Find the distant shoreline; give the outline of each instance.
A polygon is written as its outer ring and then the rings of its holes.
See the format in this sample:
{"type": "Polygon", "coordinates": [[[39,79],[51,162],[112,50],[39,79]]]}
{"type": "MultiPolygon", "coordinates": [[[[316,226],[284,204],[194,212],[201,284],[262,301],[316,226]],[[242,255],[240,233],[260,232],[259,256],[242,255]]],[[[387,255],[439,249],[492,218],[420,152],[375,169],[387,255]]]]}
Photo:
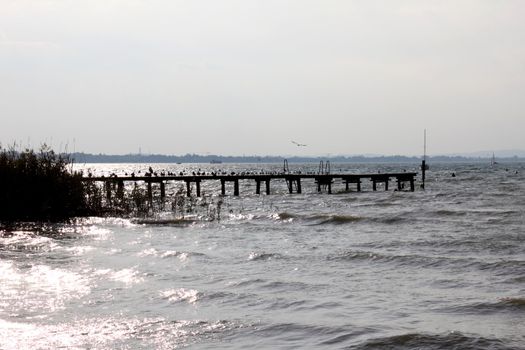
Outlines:
{"type": "MultiPolygon", "coordinates": [[[[302,157],[296,156],[292,157],[274,156],[231,156],[190,154],[182,155],[163,155],[159,154],[143,155],[136,154],[120,155],[94,154],[84,153],[74,153],[69,155],[75,163],[217,163],[282,163],[285,159],[292,163],[317,163],[328,160],[333,163],[420,163],[423,157],[407,156],[343,156],[321,157],[302,157]]],[[[480,163],[490,163],[492,157],[439,156],[427,156],[427,162],[442,163],[448,162],[459,163],[469,162],[480,163]]],[[[513,156],[515,157],[497,157],[498,163],[510,163],[525,162],[525,157],[513,156]]]]}

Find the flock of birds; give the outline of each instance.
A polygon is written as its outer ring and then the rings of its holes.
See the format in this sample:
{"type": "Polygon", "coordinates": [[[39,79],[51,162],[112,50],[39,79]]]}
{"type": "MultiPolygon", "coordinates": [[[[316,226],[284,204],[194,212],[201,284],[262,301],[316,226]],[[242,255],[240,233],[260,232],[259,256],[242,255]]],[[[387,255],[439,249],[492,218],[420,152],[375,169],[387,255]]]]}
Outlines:
{"type": "MultiPolygon", "coordinates": [[[[262,175],[277,175],[294,174],[298,175],[305,174],[315,174],[315,172],[310,172],[292,171],[294,172],[286,171],[268,171],[264,170],[256,171],[229,172],[221,170],[211,171],[207,172],[199,168],[197,171],[188,171],[184,170],[179,172],[174,172],[162,170],[160,171],[155,171],[151,166],[147,171],[143,172],[140,170],[131,173],[125,172],[123,176],[132,178],[139,177],[163,177],[192,176],[233,176],[237,175],[239,176],[262,175]]],[[[113,172],[108,176],[111,178],[119,177],[120,176],[113,172]]],[[[88,171],[88,177],[93,177],[92,173],[88,171]]],[[[105,174],[100,177],[104,178],[105,174]]]]}

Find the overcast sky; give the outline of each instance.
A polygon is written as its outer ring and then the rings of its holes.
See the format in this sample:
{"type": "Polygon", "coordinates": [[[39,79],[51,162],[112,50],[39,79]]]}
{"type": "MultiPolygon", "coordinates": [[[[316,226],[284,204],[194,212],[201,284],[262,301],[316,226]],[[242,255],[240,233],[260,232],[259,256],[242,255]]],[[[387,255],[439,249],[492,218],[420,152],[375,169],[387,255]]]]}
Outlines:
{"type": "Polygon", "coordinates": [[[141,153],[253,155],[422,154],[423,130],[427,129],[429,155],[475,151],[525,148],[525,1],[463,0],[407,1],[383,0],[87,0],[0,0],[0,142],[5,146],[17,141],[34,147],[43,142],[70,150],[118,154],[141,153]],[[301,148],[293,144],[291,140],[309,145],[301,148]]]}

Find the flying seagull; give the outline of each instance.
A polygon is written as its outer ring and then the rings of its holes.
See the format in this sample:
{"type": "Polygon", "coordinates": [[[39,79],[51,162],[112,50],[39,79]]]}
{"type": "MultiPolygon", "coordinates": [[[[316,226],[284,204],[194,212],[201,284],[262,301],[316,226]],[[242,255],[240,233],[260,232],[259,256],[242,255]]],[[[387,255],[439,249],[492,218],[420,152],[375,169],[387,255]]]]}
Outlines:
{"type": "Polygon", "coordinates": [[[304,144],[302,144],[292,140],[291,142],[296,145],[300,147],[304,147],[308,145],[304,144]]]}

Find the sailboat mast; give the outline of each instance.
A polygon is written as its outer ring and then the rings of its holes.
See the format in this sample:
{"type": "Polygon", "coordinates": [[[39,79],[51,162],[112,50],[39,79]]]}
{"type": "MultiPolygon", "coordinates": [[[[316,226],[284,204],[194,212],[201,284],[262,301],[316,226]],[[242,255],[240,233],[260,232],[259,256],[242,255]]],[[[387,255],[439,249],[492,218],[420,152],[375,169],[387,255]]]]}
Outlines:
{"type": "Polygon", "coordinates": [[[427,166],[426,165],[426,129],[424,129],[424,151],[423,158],[421,166],[422,176],[422,181],[421,188],[425,189],[425,175],[427,166]]]}
{"type": "Polygon", "coordinates": [[[424,154],[423,159],[426,160],[426,129],[424,129],[424,154]]]}

